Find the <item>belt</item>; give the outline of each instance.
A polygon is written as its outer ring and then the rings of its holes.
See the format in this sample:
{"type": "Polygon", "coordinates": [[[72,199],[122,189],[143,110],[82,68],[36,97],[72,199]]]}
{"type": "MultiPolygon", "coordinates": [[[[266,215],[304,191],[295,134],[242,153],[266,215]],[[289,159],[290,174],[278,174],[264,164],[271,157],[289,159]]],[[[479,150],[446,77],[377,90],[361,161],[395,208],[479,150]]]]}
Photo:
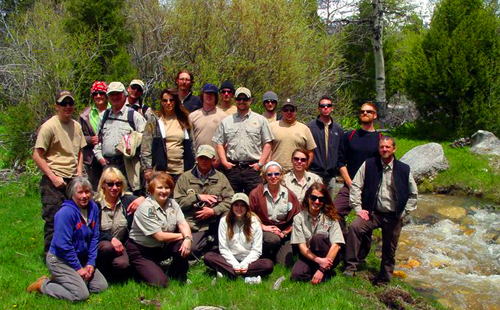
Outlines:
{"type": "Polygon", "coordinates": [[[230,163],[232,163],[241,168],[246,168],[254,164],[259,162],[257,160],[253,161],[237,161],[229,160],[230,163]]]}

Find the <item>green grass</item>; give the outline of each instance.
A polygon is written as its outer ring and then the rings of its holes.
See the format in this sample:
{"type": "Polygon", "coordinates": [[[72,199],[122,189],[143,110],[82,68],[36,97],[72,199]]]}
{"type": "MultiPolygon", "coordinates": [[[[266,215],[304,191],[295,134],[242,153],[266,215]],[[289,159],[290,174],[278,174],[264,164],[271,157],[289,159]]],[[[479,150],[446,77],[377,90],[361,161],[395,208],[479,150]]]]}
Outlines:
{"type": "MultiPolygon", "coordinates": [[[[441,143],[449,163],[449,169],[440,173],[431,181],[426,181],[418,188],[422,191],[432,191],[443,188],[450,188],[452,193],[463,195],[469,195],[473,194],[500,204],[500,193],[498,189],[500,184],[499,177],[499,172],[489,166],[487,156],[472,154],[469,151],[470,147],[458,148],[451,148],[448,141],[441,143]]],[[[396,143],[397,143],[396,154],[397,158],[401,158],[404,154],[414,147],[420,145],[431,142],[430,141],[416,140],[401,138],[397,138],[396,143]]]]}
{"type": "MultiPolygon", "coordinates": [[[[246,285],[243,280],[231,281],[226,278],[218,280],[215,285],[211,284],[213,275],[207,272],[203,264],[196,265],[190,269],[188,277],[193,283],[184,285],[173,280],[166,289],[150,287],[131,280],[123,284],[112,284],[108,290],[100,294],[92,294],[86,302],[74,304],[44,296],[26,293],[26,287],[40,276],[48,273],[41,255],[43,250],[42,231],[43,222],[40,216],[40,200],[37,195],[25,196],[25,192],[19,190],[20,184],[11,184],[0,189],[0,288],[0,309],[67,309],[71,308],[86,309],[157,309],[157,305],[162,309],[190,309],[202,305],[221,306],[227,309],[386,309],[384,304],[379,300],[378,295],[388,291],[409,292],[417,300],[416,304],[406,309],[429,309],[442,308],[434,301],[430,301],[418,296],[416,292],[397,279],[387,288],[374,287],[364,277],[346,278],[341,275],[341,271],[337,268],[337,276],[324,284],[313,286],[308,283],[296,283],[289,281],[290,271],[277,266],[272,275],[259,285],[246,285]],[[281,276],[287,277],[278,291],[273,290],[273,284],[281,276]],[[142,304],[138,298],[146,299],[150,304],[142,304]]],[[[377,270],[379,262],[372,253],[368,260],[368,269],[372,272],[377,270]]]]}

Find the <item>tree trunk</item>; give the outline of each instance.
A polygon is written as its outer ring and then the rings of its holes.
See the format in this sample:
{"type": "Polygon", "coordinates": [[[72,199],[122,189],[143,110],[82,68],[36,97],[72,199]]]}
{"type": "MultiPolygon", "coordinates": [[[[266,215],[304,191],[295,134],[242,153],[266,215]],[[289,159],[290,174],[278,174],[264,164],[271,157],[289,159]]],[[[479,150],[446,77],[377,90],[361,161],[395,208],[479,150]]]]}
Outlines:
{"type": "Polygon", "coordinates": [[[386,99],[385,76],[385,68],[383,52],[383,7],[382,0],[371,0],[373,11],[373,22],[372,26],[373,34],[372,41],[374,53],[375,71],[376,102],[378,109],[379,121],[383,122],[386,116],[387,104],[386,99]]]}

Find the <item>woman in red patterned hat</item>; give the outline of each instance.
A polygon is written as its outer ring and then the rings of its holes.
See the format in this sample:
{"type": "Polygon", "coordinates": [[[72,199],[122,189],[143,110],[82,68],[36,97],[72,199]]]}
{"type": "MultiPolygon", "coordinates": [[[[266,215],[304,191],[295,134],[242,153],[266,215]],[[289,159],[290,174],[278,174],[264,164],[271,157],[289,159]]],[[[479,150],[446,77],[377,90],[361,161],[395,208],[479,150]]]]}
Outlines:
{"type": "Polygon", "coordinates": [[[80,115],[79,119],[87,144],[83,149],[84,167],[90,181],[94,190],[96,190],[102,171],[102,167],[95,157],[93,151],[94,147],[98,142],[99,124],[103,115],[105,110],[110,107],[108,103],[107,93],[107,86],[105,82],[99,81],[95,81],[92,86],[90,91],[92,100],[93,101],[90,106],[85,109],[80,115]]]}

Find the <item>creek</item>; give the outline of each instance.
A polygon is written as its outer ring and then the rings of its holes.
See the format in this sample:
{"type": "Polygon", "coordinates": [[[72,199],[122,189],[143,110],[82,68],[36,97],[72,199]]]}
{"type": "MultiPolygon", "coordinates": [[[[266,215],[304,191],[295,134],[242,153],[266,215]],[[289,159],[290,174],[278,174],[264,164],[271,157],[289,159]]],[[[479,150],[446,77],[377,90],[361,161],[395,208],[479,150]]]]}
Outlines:
{"type": "Polygon", "coordinates": [[[475,199],[437,195],[419,195],[418,209],[412,214],[411,222],[404,227],[401,234],[396,254],[396,264],[395,275],[404,278],[404,281],[425,295],[437,299],[444,306],[451,309],[500,309],[500,211],[483,209],[480,205],[485,203],[475,199]]]}

